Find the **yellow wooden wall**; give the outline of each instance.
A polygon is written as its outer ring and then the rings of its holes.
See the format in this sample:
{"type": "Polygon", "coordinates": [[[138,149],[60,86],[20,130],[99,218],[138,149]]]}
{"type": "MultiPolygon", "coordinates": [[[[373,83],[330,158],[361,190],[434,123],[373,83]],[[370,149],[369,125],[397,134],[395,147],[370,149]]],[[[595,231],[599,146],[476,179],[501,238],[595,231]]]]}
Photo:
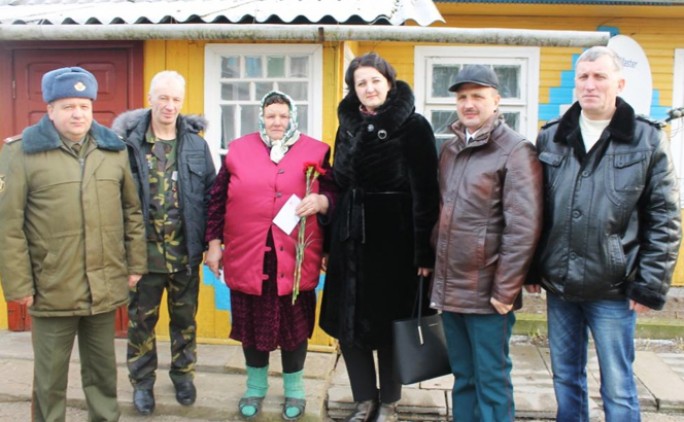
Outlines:
{"type": "MultiPolygon", "coordinates": [[[[615,26],[624,34],[628,34],[641,44],[649,58],[653,72],[654,86],[661,94],[660,100],[662,105],[672,104],[673,51],[684,32],[673,20],[665,25],[660,21],[649,22],[635,17],[607,19],[599,16],[568,15],[544,16],[514,16],[513,10],[521,5],[498,5],[481,9],[468,8],[468,15],[460,14],[456,11],[443,11],[448,26],[549,29],[596,30],[599,25],[615,26]],[[664,30],[669,36],[658,35],[664,30]]],[[[145,77],[146,85],[156,72],[166,69],[174,69],[186,76],[188,85],[184,113],[203,113],[204,101],[204,52],[205,42],[185,41],[148,41],[145,45],[145,77]]],[[[324,90],[323,101],[323,140],[332,145],[337,124],[336,107],[342,96],[344,80],[343,43],[325,43],[323,55],[324,90]]],[[[397,70],[398,78],[414,86],[414,43],[403,43],[375,41],[371,42],[350,42],[346,44],[357,55],[373,51],[387,59],[397,70]]],[[[572,69],[572,56],[581,52],[581,48],[541,48],[539,103],[547,103],[549,99],[549,89],[560,85],[560,72],[572,69]]],[[[229,324],[227,312],[214,310],[214,289],[202,283],[198,319],[199,337],[205,340],[216,342],[227,338],[229,324]]],[[[331,339],[317,328],[311,343],[325,347],[332,344],[331,339]]],[[[162,338],[168,335],[168,321],[164,308],[157,332],[162,338]]],[[[675,278],[675,284],[684,285],[684,267],[679,265],[675,278]]],[[[578,14],[578,8],[573,7],[573,13],[578,14]]],[[[590,8],[586,13],[598,13],[590,8]]]]}
{"type": "MultiPolygon", "coordinates": [[[[684,6],[661,7],[617,6],[538,5],[475,3],[469,4],[436,3],[447,23],[436,26],[536,29],[596,30],[600,26],[616,27],[620,32],[633,38],[643,47],[649,59],[653,75],[653,87],[660,92],[660,103],[653,105],[671,106],[672,92],[675,48],[684,48],[684,25],[680,24],[684,16],[684,6]]],[[[149,88],[149,81],[156,72],[167,69],[177,70],[187,78],[186,100],[183,113],[204,113],[204,41],[146,41],[144,51],[144,69],[145,93],[149,88]]],[[[323,141],[332,144],[337,124],[336,109],[343,93],[344,59],[344,43],[324,43],[323,60],[323,141]]],[[[398,78],[414,85],[414,43],[376,42],[346,42],[347,46],[357,55],[375,51],[387,59],[397,70],[398,78]]],[[[582,52],[580,48],[541,47],[539,103],[549,102],[549,89],[560,85],[561,71],[572,70],[572,55],[582,52]]],[[[226,342],[230,317],[227,312],[214,310],[214,289],[202,284],[200,291],[200,308],[198,314],[198,337],[205,342],[226,342]]],[[[168,320],[165,306],[158,327],[158,333],[161,338],[168,337],[168,320]]],[[[332,344],[331,339],[318,329],[312,342],[324,348],[332,344]]],[[[684,285],[684,266],[681,258],[675,274],[674,285],[684,285]]],[[[0,328],[7,328],[6,303],[0,299],[0,328]]]]}
{"type": "MultiPolygon", "coordinates": [[[[638,42],[644,50],[649,60],[653,79],[653,89],[659,92],[659,103],[652,105],[671,107],[673,100],[674,49],[684,47],[684,27],[681,23],[684,12],[684,6],[667,7],[607,6],[491,4],[438,4],[447,26],[464,27],[488,27],[522,29],[557,30],[582,30],[593,31],[601,27],[612,27],[617,29],[620,34],[628,35],[638,42]]],[[[580,53],[583,49],[577,48],[545,47],[540,50],[540,73],[539,104],[548,103],[550,88],[560,86],[561,71],[572,70],[572,55],[580,53]]],[[[674,274],[673,285],[684,286],[684,244],[680,249],[680,258],[674,274]]]]}
{"type": "MultiPolygon", "coordinates": [[[[145,92],[149,91],[149,82],[154,74],[163,70],[176,70],[186,77],[186,97],[182,113],[204,114],[204,49],[207,43],[199,41],[146,41],[144,49],[145,92]]],[[[325,43],[323,53],[323,78],[325,82],[323,89],[323,142],[333,145],[336,127],[336,107],[341,97],[341,81],[339,77],[343,64],[342,44],[334,43],[325,43]]],[[[197,318],[198,338],[205,342],[230,342],[227,338],[229,330],[229,314],[225,311],[216,310],[214,304],[214,288],[201,282],[200,289],[200,305],[197,318]]],[[[334,341],[317,327],[311,341],[311,349],[324,349],[332,347],[334,341]]],[[[157,328],[157,333],[160,338],[168,338],[168,314],[164,298],[161,315],[157,328]]],[[[320,299],[317,304],[320,308],[320,299]]]]}
{"type": "MultiPolygon", "coordinates": [[[[462,4],[452,4],[436,3],[447,23],[434,26],[470,28],[494,28],[595,31],[600,27],[614,27],[622,34],[630,36],[641,45],[648,57],[653,77],[653,89],[659,92],[659,103],[653,105],[669,107],[674,103],[672,96],[674,64],[674,49],[684,47],[684,27],[681,23],[684,13],[684,7],[586,6],[499,4],[484,3],[462,4]]],[[[573,55],[581,53],[584,49],[565,47],[541,47],[540,54],[539,104],[549,103],[549,89],[560,86],[561,71],[571,71],[573,55]]],[[[427,44],[384,42],[359,42],[355,49],[356,54],[363,54],[372,51],[377,52],[395,66],[399,78],[413,85],[414,75],[414,46],[427,44]]],[[[679,250],[681,258],[675,270],[673,285],[684,286],[684,244],[679,250]]]]}

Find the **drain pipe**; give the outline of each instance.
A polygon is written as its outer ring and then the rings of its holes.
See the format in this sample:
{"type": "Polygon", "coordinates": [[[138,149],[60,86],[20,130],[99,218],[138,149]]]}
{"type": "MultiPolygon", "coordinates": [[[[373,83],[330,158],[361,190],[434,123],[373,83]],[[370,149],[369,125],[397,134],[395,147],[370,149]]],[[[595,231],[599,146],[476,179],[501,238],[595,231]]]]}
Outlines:
{"type": "Polygon", "coordinates": [[[0,26],[0,41],[76,40],[80,41],[97,40],[234,40],[249,41],[300,41],[317,43],[328,42],[355,41],[427,42],[436,43],[508,45],[527,46],[582,47],[607,44],[610,36],[609,32],[484,28],[460,28],[403,26],[328,25],[238,24],[116,24],[54,25],[13,24],[0,26]]]}

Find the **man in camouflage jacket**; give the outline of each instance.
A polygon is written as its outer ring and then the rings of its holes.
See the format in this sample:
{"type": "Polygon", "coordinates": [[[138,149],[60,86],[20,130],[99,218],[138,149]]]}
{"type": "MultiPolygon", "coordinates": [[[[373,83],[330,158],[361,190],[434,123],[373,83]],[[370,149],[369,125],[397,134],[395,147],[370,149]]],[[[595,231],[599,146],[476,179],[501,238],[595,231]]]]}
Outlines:
{"type": "Polygon", "coordinates": [[[149,95],[150,109],[129,111],[118,117],[113,124],[113,129],[126,138],[134,178],[137,182],[145,221],[149,272],[132,292],[129,306],[128,357],[129,379],[134,387],[133,404],[139,413],[146,415],[153,413],[155,404],[153,390],[157,365],[157,355],[154,330],[159,317],[159,310],[163,292],[167,292],[170,327],[172,364],[169,373],[176,390],[176,398],[181,405],[192,405],[196,398],[196,390],[193,382],[196,359],[196,317],[199,288],[199,268],[205,248],[204,239],[209,192],[215,176],[215,170],[207,143],[198,133],[206,128],[206,121],[201,117],[180,115],[185,89],[185,82],[182,76],[172,71],[159,72],[152,80],[149,95]]]}

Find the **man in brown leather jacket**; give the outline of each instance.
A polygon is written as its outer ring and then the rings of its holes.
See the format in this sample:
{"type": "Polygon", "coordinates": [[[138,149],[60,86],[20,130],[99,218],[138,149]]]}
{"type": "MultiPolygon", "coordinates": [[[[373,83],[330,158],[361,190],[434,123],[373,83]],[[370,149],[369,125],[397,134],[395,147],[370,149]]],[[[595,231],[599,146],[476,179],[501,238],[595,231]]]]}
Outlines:
{"type": "Polygon", "coordinates": [[[464,66],[449,90],[456,93],[458,121],[451,126],[456,136],[442,146],[439,162],[439,181],[442,201],[436,241],[436,261],[431,301],[431,307],[441,310],[453,374],[455,378],[453,390],[453,420],[478,420],[496,422],[513,421],[515,411],[510,373],[512,366],[509,356],[509,341],[515,317],[512,311],[520,307],[519,295],[541,231],[542,217],[542,172],[534,146],[522,136],[507,126],[499,109],[498,77],[490,67],[480,65],[464,66]]]}

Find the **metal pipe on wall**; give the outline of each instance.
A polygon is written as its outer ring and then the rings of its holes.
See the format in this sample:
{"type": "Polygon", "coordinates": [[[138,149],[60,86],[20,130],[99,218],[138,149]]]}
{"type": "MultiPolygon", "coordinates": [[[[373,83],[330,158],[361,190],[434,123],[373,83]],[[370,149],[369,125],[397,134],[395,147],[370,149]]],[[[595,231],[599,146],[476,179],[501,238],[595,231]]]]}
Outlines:
{"type": "Polygon", "coordinates": [[[359,41],[430,42],[444,43],[568,47],[587,47],[607,44],[610,36],[609,32],[591,31],[539,30],[521,29],[422,27],[412,26],[315,25],[249,24],[123,24],[49,25],[14,24],[0,26],[0,41],[71,40],[180,40],[184,39],[199,40],[285,41],[300,41],[318,43],[322,42],[359,41]]]}

